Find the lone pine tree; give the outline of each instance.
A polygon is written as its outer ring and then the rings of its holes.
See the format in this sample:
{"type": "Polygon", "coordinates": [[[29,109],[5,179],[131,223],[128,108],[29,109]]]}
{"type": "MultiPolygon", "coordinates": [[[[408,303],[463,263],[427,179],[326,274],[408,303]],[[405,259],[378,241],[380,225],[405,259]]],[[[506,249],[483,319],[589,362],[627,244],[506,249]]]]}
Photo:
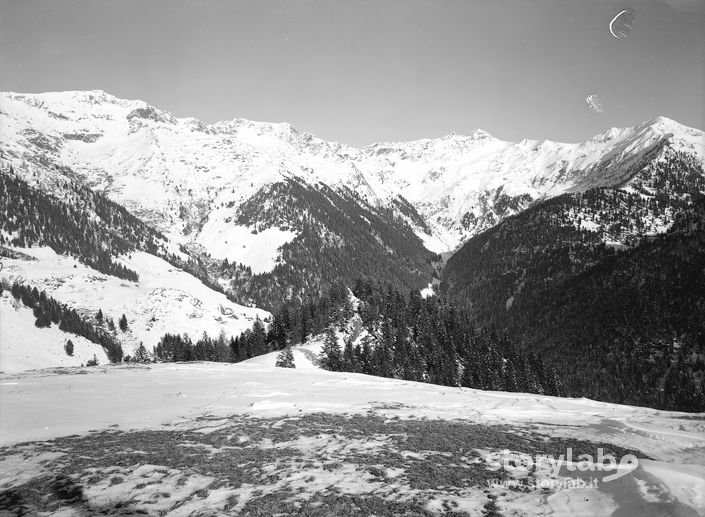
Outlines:
{"type": "Polygon", "coordinates": [[[287,346],[278,353],[276,360],[275,367],[288,368],[295,368],[294,357],[290,346],[287,346]]]}

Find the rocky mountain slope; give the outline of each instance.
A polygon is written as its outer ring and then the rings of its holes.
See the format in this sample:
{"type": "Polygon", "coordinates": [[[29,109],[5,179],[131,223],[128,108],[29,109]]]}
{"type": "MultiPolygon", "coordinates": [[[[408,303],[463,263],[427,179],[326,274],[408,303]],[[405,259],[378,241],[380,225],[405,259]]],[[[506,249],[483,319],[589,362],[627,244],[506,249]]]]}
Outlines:
{"type": "Polygon", "coordinates": [[[181,119],[141,101],[122,100],[100,91],[33,94],[4,93],[0,98],[1,159],[17,164],[53,164],[69,167],[95,188],[105,189],[110,196],[162,230],[168,230],[180,240],[207,241],[208,234],[201,236],[199,222],[221,204],[235,208],[265,186],[295,177],[314,187],[319,181],[337,190],[345,185],[373,205],[388,204],[399,195],[411,203],[430,227],[432,236],[442,242],[429,243],[435,251],[445,251],[528,200],[592,187],[621,185],[630,177],[648,152],[662,145],[703,158],[703,133],[660,116],[634,128],[612,129],[579,144],[526,140],[517,143],[502,141],[479,129],[469,136],[451,134],[441,138],[399,143],[380,143],[359,150],[336,142],[328,142],[286,124],[262,123],[239,119],[209,125],[192,118],[181,119]]]}
{"type": "MultiPolygon", "coordinates": [[[[237,304],[230,300],[210,278],[203,265],[186,254],[164,236],[132,215],[121,206],[73,181],[60,181],[61,198],[56,197],[55,191],[31,187],[11,170],[0,170],[0,281],[5,292],[16,282],[53,298],[77,312],[77,316],[109,335],[122,352],[109,355],[111,360],[119,360],[124,355],[132,355],[142,342],[149,351],[165,333],[179,331],[198,337],[204,332],[216,336],[222,333],[228,337],[239,334],[258,320],[270,317],[266,311],[237,304]],[[125,316],[125,328],[117,329],[117,322],[125,316]]],[[[55,313],[52,321],[15,304],[5,304],[0,324],[1,370],[86,362],[84,341],[61,335],[68,320],[55,313]],[[77,353],[72,356],[64,352],[63,345],[69,338],[75,343],[77,353]],[[29,327],[20,330],[20,323],[28,323],[29,327]]]]}

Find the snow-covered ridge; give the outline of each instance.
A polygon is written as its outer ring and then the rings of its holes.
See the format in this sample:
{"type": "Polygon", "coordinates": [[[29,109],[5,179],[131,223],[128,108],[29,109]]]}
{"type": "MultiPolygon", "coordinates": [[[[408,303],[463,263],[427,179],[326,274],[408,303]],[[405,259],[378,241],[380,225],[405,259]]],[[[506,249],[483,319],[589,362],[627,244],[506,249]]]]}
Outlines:
{"type": "Polygon", "coordinates": [[[349,187],[374,204],[387,205],[400,194],[416,208],[433,232],[431,238],[423,237],[439,252],[451,250],[465,239],[533,200],[577,190],[623,184],[644,155],[664,145],[693,155],[702,161],[705,156],[705,134],[661,116],[631,128],[614,128],[581,143],[523,140],[517,143],[500,140],[479,129],[467,136],[452,134],[439,138],[376,144],[359,149],[336,142],[328,142],[284,123],[256,122],[238,118],[209,125],[193,118],[180,118],[138,100],[123,100],[101,91],[74,91],[34,94],[0,93],[0,159],[21,170],[49,163],[68,167],[82,175],[90,186],[106,190],[111,197],[180,242],[231,241],[241,238],[241,229],[231,236],[221,233],[240,204],[264,187],[293,176],[311,185],[322,183],[336,189],[349,187]],[[199,235],[201,228],[192,225],[206,221],[219,229],[219,235],[199,235]]]}

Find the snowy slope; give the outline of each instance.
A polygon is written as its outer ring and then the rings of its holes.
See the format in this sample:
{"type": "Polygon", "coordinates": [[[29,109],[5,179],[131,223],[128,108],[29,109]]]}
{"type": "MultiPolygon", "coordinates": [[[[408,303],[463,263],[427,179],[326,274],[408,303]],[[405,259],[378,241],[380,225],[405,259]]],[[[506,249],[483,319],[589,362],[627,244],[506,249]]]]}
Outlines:
{"type": "MultiPolygon", "coordinates": [[[[321,353],[323,345],[323,336],[310,340],[303,344],[292,346],[292,352],[294,359],[295,368],[301,370],[320,370],[319,361],[319,356],[321,353]]],[[[240,363],[254,366],[269,367],[274,367],[279,353],[275,351],[248,359],[240,363]]]]}
{"type": "MultiPolygon", "coordinates": [[[[222,294],[211,290],[194,277],[147,253],[139,252],[121,258],[121,262],[139,274],[139,282],[131,282],[97,272],[70,257],[59,255],[49,248],[27,248],[19,251],[35,260],[11,259],[3,258],[4,267],[1,275],[10,281],[21,280],[92,318],[100,308],[106,316],[117,322],[124,312],[128,321],[128,332],[118,332],[118,339],[122,341],[124,353],[129,355],[142,341],[149,351],[165,333],[187,333],[197,340],[204,331],[215,338],[222,330],[228,338],[250,328],[257,317],[264,319],[270,315],[266,311],[239,305],[230,301],[222,294]]],[[[1,347],[7,346],[4,339],[1,347]]]]}
{"type": "MultiPolygon", "coordinates": [[[[582,143],[561,143],[549,141],[523,140],[518,143],[502,141],[479,129],[469,136],[451,134],[442,138],[387,144],[378,144],[365,148],[363,169],[372,171],[377,181],[397,191],[417,207],[438,236],[448,244],[457,242],[459,232],[462,239],[490,226],[505,213],[500,202],[518,200],[527,194],[533,200],[591,188],[622,186],[636,171],[629,168],[664,142],[672,149],[692,154],[702,162],[705,157],[705,135],[702,131],[684,126],[664,117],[658,117],[633,128],[611,129],[582,143]],[[460,223],[469,217],[472,223],[463,228],[460,223]],[[490,214],[490,221],[482,223],[490,214]],[[479,225],[471,224],[477,220],[479,225]]],[[[526,201],[519,201],[520,209],[526,205],[526,201]]]]}
{"type": "MultiPolygon", "coordinates": [[[[180,119],[140,101],[122,100],[100,91],[33,94],[0,94],[0,158],[31,175],[32,165],[51,163],[69,167],[80,174],[91,186],[107,190],[109,196],[181,242],[198,242],[218,257],[230,256],[261,270],[273,267],[272,252],[261,264],[256,256],[230,251],[230,247],[259,247],[258,238],[231,222],[238,206],[264,186],[292,177],[311,185],[321,182],[334,188],[350,188],[373,204],[385,205],[400,194],[416,208],[432,231],[431,237],[416,228],[431,250],[441,252],[454,249],[462,240],[493,224],[497,219],[524,207],[531,200],[590,187],[622,185],[634,171],[629,168],[661,145],[692,154],[701,160],[705,155],[703,132],[660,117],[632,128],[613,129],[577,144],[524,140],[517,143],[502,141],[479,129],[469,136],[454,135],[411,142],[377,144],[360,149],[320,139],[285,124],[262,123],[239,119],[208,125],[192,118],[180,119]]],[[[280,245],[294,236],[280,233],[274,243],[280,245]]]]}
{"type": "Polygon", "coordinates": [[[109,362],[104,349],[99,345],[77,335],[59,330],[57,324],[47,328],[38,328],[34,325],[35,319],[31,310],[13,299],[8,291],[0,295],[0,371],[7,373],[40,368],[82,365],[95,358],[103,365],[109,362]],[[70,340],[75,345],[72,356],[67,355],[64,346],[70,340]]]}
{"type": "MultiPolygon", "coordinates": [[[[516,515],[607,515],[620,508],[627,513],[638,511],[640,515],[697,515],[705,511],[702,495],[705,487],[705,426],[702,415],[690,415],[576,399],[452,388],[347,373],[275,368],[250,363],[232,364],[191,363],[89,368],[75,371],[84,375],[55,374],[49,371],[0,376],[0,396],[4,417],[0,421],[0,441],[5,445],[105,430],[110,440],[122,440],[119,430],[197,431],[203,438],[215,431],[253,421],[252,432],[263,427],[260,418],[274,418],[264,426],[274,432],[293,419],[296,426],[305,429],[307,416],[354,414],[366,417],[377,414],[391,423],[427,418],[427,425],[449,420],[456,423],[504,424],[518,432],[605,442],[640,450],[654,460],[639,460],[638,466],[619,481],[586,488],[528,491],[496,490],[502,508],[515,508],[516,515]]],[[[257,489],[268,494],[280,481],[307,477],[309,484],[303,484],[304,495],[333,484],[344,493],[367,493],[375,489],[365,471],[347,471],[339,462],[325,470],[315,466],[336,449],[359,455],[391,446],[384,434],[360,435],[358,439],[340,438],[326,426],[292,439],[281,438],[249,444],[250,437],[236,434],[228,446],[219,442],[217,447],[196,443],[194,435],[179,445],[179,464],[193,457],[183,453],[229,454],[250,467],[264,460],[263,468],[271,473],[279,464],[267,456],[248,456],[256,450],[273,453],[273,458],[284,458],[286,448],[293,448],[312,461],[295,462],[282,478],[270,474],[257,485],[222,486],[196,494],[213,482],[179,470],[162,480],[171,470],[163,464],[167,457],[152,457],[146,452],[131,452],[140,464],[128,469],[107,466],[105,474],[92,467],[85,476],[106,477],[104,490],[132,490],[146,501],[167,499],[168,507],[175,508],[173,491],[186,482],[198,485],[177,497],[190,504],[187,514],[196,511],[227,515],[224,502],[228,494],[243,502],[257,489]],[[128,488],[139,482],[148,492],[128,488]],[[170,488],[179,476],[184,480],[170,488]],[[119,472],[122,476],[109,482],[119,472]]],[[[54,459],[50,447],[34,448],[26,444],[20,454],[0,457],[0,485],[16,486],[35,476],[44,475],[54,459]]],[[[404,470],[388,471],[380,481],[397,498],[424,494],[407,485],[404,470]]],[[[477,516],[485,498],[482,485],[467,495],[461,508],[477,516]]],[[[424,451],[411,449],[399,453],[422,459],[424,451]]],[[[109,497],[87,485],[88,496],[109,497]]],[[[87,436],[96,446],[101,435],[94,432],[87,436]]],[[[113,502],[128,495],[120,492],[113,494],[113,502]]],[[[142,441],[132,443],[144,448],[152,446],[142,441]]],[[[450,460],[461,465],[466,459],[458,457],[450,460]]],[[[342,462],[350,461],[350,456],[341,453],[342,462]]],[[[427,459],[434,465],[442,456],[427,459]]],[[[442,435],[433,439],[444,444],[442,435]]],[[[442,508],[428,509],[437,514],[442,508]]],[[[219,462],[223,456],[211,456],[219,462]]]]}

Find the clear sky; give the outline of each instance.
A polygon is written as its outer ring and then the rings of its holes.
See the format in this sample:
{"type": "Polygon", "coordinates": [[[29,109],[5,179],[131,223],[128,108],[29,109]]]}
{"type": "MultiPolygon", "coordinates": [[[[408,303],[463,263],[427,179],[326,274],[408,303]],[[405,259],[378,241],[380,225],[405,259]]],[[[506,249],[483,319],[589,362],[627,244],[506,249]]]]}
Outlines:
{"type": "Polygon", "coordinates": [[[578,141],[614,126],[631,126],[661,114],[702,130],[705,123],[705,0],[549,0],[0,0],[0,90],[26,92],[101,89],[123,98],[139,98],[179,116],[194,116],[208,122],[239,117],[267,121],[285,121],[323,138],[359,146],[373,142],[441,136],[450,132],[467,133],[478,127],[508,141],[526,138],[578,141]],[[611,37],[608,28],[611,18],[626,6],[637,11],[632,35],[622,41],[611,37]],[[585,97],[597,93],[605,104],[602,115],[588,110],[585,97]]]}

